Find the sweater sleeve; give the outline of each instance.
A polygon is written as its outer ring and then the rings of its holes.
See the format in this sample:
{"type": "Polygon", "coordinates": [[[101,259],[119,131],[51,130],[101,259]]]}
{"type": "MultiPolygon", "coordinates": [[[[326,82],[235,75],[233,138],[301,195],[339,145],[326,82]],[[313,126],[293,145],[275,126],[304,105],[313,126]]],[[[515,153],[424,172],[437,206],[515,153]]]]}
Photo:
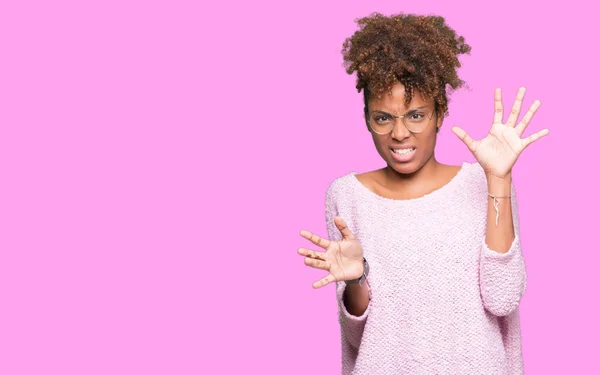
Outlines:
{"type": "Polygon", "coordinates": [[[514,235],[514,239],[509,249],[506,253],[499,253],[489,248],[485,241],[485,235],[482,241],[482,248],[480,260],[480,287],[483,304],[488,311],[497,316],[507,316],[517,308],[526,289],[526,270],[524,260],[521,249],[519,216],[517,199],[514,185],[511,184],[511,207],[513,219],[514,235]]]}
{"type": "MultiPolygon", "coordinates": [[[[338,313],[342,339],[346,339],[348,343],[355,348],[359,348],[367,317],[370,310],[371,301],[364,313],[360,316],[353,315],[348,312],[344,304],[343,298],[346,285],[345,281],[336,281],[336,296],[338,308],[338,313]]],[[[341,233],[334,223],[334,218],[339,215],[337,204],[334,194],[333,184],[326,192],[326,220],[328,236],[330,240],[337,241],[341,240],[341,233]]]]}

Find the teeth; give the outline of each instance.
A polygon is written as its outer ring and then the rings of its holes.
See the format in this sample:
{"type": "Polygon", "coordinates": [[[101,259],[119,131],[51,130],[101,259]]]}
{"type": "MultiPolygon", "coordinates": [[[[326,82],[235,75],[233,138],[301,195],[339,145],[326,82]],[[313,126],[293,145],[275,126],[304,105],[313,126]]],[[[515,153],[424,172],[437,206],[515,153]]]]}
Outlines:
{"type": "Polygon", "coordinates": [[[412,149],[401,149],[403,150],[397,149],[399,150],[394,149],[393,152],[400,155],[407,155],[414,151],[414,148],[410,148],[412,149]]]}

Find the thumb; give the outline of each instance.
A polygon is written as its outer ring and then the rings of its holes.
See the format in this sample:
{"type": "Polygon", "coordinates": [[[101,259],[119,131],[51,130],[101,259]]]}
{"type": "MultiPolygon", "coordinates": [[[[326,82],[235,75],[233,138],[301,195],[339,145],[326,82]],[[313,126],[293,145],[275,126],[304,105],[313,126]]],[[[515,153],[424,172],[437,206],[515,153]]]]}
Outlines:
{"type": "Polygon", "coordinates": [[[346,239],[351,240],[355,239],[355,237],[348,227],[345,222],[339,215],[334,218],[334,222],[340,231],[342,235],[342,238],[346,239]]]}
{"type": "Polygon", "coordinates": [[[475,142],[466,132],[466,131],[461,128],[457,126],[455,126],[451,129],[454,134],[456,134],[459,139],[468,147],[471,152],[475,152],[476,148],[476,146],[475,142]]]}

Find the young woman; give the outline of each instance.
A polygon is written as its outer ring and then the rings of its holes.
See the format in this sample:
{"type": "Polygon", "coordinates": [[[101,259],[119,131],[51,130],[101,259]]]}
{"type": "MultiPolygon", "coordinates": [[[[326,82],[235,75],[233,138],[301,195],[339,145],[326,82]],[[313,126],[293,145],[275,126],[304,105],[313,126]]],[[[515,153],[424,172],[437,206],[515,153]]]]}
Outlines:
{"type": "Polygon", "coordinates": [[[361,29],[345,41],[343,51],[348,73],[357,72],[357,90],[364,89],[365,119],[377,151],[387,165],[383,168],[362,174],[351,172],[334,180],[326,193],[326,218],[329,240],[303,229],[300,234],[325,252],[299,248],[307,266],[328,271],[328,275],[313,284],[316,289],[336,281],[342,341],[343,374],[523,374],[519,312],[519,304],[526,287],[526,271],[520,243],[518,209],[511,171],[520,153],[530,144],[548,133],[547,128],[526,138],[520,138],[541,103],[536,100],[521,121],[517,123],[526,88],[520,88],[507,121],[503,123],[503,107],[500,89],[496,89],[493,122],[488,135],[481,140],[474,140],[458,126],[451,129],[475,156],[477,163],[463,162],[461,166],[446,165],[437,161],[434,152],[438,133],[448,112],[446,85],[456,89],[465,83],[457,77],[458,54],[469,53],[471,49],[439,16],[395,15],[388,17],[376,13],[358,20],[361,29]]]}

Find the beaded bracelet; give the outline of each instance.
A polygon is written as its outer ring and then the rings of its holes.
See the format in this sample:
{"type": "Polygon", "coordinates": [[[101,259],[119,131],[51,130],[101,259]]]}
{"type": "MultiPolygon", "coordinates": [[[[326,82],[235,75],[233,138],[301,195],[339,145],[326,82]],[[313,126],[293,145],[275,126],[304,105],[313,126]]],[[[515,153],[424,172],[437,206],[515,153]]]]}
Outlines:
{"type": "Polygon", "coordinates": [[[511,198],[511,196],[496,196],[489,193],[487,194],[494,199],[494,207],[496,211],[496,226],[498,226],[499,214],[498,208],[499,204],[498,198],[511,198]]]}

